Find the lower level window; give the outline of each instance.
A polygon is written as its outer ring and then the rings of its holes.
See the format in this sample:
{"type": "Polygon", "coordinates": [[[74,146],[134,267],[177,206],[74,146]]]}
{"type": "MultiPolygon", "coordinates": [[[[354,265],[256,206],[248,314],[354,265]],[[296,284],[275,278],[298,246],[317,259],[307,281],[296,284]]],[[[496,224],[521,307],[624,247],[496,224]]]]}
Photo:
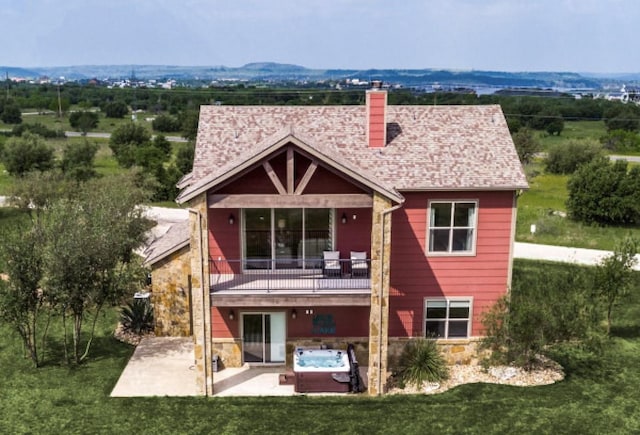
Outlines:
{"type": "Polygon", "coordinates": [[[427,338],[465,338],[469,336],[471,304],[471,300],[427,299],[425,309],[426,316],[425,321],[425,332],[427,338]]]}

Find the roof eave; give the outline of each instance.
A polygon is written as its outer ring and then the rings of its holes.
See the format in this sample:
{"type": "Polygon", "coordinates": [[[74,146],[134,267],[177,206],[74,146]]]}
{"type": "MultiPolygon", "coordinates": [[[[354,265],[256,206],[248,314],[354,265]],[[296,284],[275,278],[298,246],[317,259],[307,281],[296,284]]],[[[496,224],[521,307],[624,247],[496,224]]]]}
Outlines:
{"type": "Polygon", "coordinates": [[[219,184],[237,175],[257,163],[288,143],[293,143],[306,152],[324,162],[348,176],[397,203],[401,203],[405,200],[396,188],[392,190],[377,183],[355,171],[354,171],[333,159],[329,156],[320,152],[316,149],[297,137],[293,134],[289,133],[255,155],[223,174],[211,179],[200,186],[194,187],[192,191],[187,190],[178,195],[176,202],[182,204],[209,190],[219,184]]]}

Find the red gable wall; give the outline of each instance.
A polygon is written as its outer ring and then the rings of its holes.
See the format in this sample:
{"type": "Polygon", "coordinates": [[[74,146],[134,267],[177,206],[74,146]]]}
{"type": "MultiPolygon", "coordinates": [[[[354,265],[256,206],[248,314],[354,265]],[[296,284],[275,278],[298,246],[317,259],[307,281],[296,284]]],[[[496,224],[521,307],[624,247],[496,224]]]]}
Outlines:
{"type": "Polygon", "coordinates": [[[392,230],[392,255],[391,259],[389,336],[422,336],[424,327],[424,297],[452,296],[473,297],[473,309],[472,336],[482,335],[481,316],[498,298],[506,293],[512,240],[511,228],[513,192],[434,192],[430,193],[405,193],[406,201],[403,207],[393,213],[392,230]],[[478,222],[475,256],[425,256],[425,250],[428,225],[427,218],[428,201],[433,199],[452,200],[459,199],[478,200],[478,222]]]}

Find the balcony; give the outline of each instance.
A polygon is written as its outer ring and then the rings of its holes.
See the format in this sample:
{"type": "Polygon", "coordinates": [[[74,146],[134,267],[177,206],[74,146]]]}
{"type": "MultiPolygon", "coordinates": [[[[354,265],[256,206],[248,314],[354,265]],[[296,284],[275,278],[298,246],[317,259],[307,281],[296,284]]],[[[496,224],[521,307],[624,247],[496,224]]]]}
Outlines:
{"type": "Polygon", "coordinates": [[[211,290],[212,296],[219,295],[316,295],[357,294],[370,295],[371,291],[370,273],[371,269],[371,260],[351,260],[341,259],[324,262],[320,259],[314,260],[285,259],[269,260],[209,260],[211,290]]]}

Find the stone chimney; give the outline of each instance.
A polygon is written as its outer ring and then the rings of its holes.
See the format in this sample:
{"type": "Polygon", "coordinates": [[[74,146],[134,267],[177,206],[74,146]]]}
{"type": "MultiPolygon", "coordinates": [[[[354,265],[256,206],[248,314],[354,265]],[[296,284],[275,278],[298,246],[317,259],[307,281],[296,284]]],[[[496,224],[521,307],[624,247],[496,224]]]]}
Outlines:
{"type": "Polygon", "coordinates": [[[372,89],[366,91],[366,110],[367,124],[366,129],[367,141],[369,148],[380,148],[386,146],[386,116],[387,94],[386,90],[381,89],[382,81],[372,81],[372,89]]]}

